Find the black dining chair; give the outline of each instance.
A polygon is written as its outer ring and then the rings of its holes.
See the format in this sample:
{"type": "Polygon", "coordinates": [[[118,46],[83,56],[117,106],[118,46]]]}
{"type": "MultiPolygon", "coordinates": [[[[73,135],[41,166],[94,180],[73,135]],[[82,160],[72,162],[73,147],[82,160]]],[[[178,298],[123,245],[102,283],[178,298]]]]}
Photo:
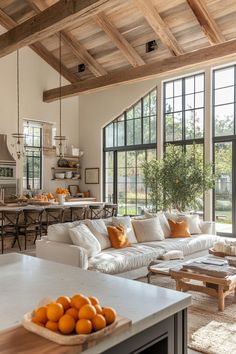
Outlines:
{"type": "Polygon", "coordinates": [[[14,237],[12,244],[12,247],[14,247],[16,241],[21,252],[21,247],[19,237],[19,225],[20,217],[22,214],[22,210],[6,210],[1,212],[1,217],[2,221],[1,226],[1,237],[2,255],[4,252],[4,240],[5,238],[10,236],[14,237]]]}
{"type": "Polygon", "coordinates": [[[88,218],[91,219],[99,219],[103,218],[104,212],[103,205],[90,205],[89,207],[88,218]]]}
{"type": "Polygon", "coordinates": [[[84,220],[86,218],[87,212],[87,207],[85,206],[72,206],[70,207],[71,215],[71,220],[72,222],[80,220],[84,220]]]}
{"type": "Polygon", "coordinates": [[[103,212],[103,217],[105,218],[109,218],[115,216],[117,216],[118,206],[117,204],[108,204],[108,203],[104,205],[103,212]]]}
{"type": "Polygon", "coordinates": [[[25,237],[25,251],[27,248],[27,236],[30,235],[34,235],[34,239],[33,243],[35,244],[36,240],[38,236],[39,235],[41,239],[42,233],[42,217],[44,210],[42,209],[25,209],[24,212],[24,224],[19,226],[21,229],[23,225],[23,233],[25,237]]]}

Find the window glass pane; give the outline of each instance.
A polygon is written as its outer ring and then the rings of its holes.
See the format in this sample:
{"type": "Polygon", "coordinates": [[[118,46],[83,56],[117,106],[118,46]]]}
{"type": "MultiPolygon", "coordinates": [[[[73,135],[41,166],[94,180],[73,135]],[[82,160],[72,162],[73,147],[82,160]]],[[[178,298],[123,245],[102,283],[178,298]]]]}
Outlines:
{"type": "Polygon", "coordinates": [[[215,111],[215,136],[231,135],[234,134],[234,106],[232,103],[231,105],[217,106],[214,111],[215,111]]]}
{"type": "Polygon", "coordinates": [[[133,119],[134,115],[133,108],[131,108],[131,109],[127,111],[126,116],[128,120],[131,119],[133,119]]]}
{"type": "Polygon", "coordinates": [[[175,97],[174,100],[174,110],[175,112],[183,110],[182,109],[182,97],[175,97]]]}
{"type": "Polygon", "coordinates": [[[151,109],[150,114],[152,115],[156,115],[157,111],[157,91],[155,90],[151,92],[150,95],[150,107],[151,109]]]}
{"type": "Polygon", "coordinates": [[[185,138],[188,139],[194,139],[194,111],[186,111],[185,116],[185,138]]]}
{"type": "Polygon", "coordinates": [[[106,147],[112,147],[113,145],[113,123],[109,125],[105,128],[106,136],[106,147]]]}
{"type": "Polygon", "coordinates": [[[229,68],[217,70],[214,72],[215,82],[215,88],[225,87],[234,85],[234,67],[229,67],[229,68]]]}
{"type": "Polygon", "coordinates": [[[204,90],[204,74],[199,74],[201,75],[196,75],[195,78],[195,92],[205,91],[204,90]]]}
{"type": "Polygon", "coordinates": [[[173,99],[167,99],[165,105],[165,111],[166,113],[170,113],[174,111],[173,103],[173,99]]]}
{"type": "Polygon", "coordinates": [[[134,143],[134,132],[133,128],[134,124],[133,120],[129,120],[128,122],[127,120],[127,145],[133,145],[134,143]]]}
{"type": "Polygon", "coordinates": [[[150,139],[149,130],[150,129],[149,125],[149,121],[150,121],[149,117],[147,118],[143,118],[143,143],[145,144],[149,143],[150,139]]]}
{"type": "Polygon", "coordinates": [[[215,104],[217,105],[230,103],[234,102],[234,87],[230,87],[226,88],[220,89],[215,90],[215,104]]]}
{"type": "Polygon", "coordinates": [[[197,109],[199,110],[195,110],[195,138],[203,138],[204,134],[204,110],[202,109],[197,109]]]}
{"type": "Polygon", "coordinates": [[[143,115],[145,116],[149,116],[150,114],[150,107],[149,100],[150,102],[149,98],[149,95],[147,96],[143,99],[143,115]]]}
{"type": "Polygon", "coordinates": [[[204,107],[204,94],[202,93],[196,93],[195,96],[195,108],[200,108],[204,107]]]}
{"type": "Polygon", "coordinates": [[[124,144],[124,121],[120,121],[122,122],[118,122],[118,146],[123,146],[124,144]]]}
{"type": "Polygon", "coordinates": [[[142,114],[141,109],[141,101],[139,101],[134,107],[134,117],[136,118],[140,118],[142,114]]]}
{"type": "Polygon", "coordinates": [[[151,143],[155,143],[156,141],[156,117],[152,117],[154,116],[150,117],[150,134],[151,132],[150,141],[151,143]]]}
{"type": "Polygon", "coordinates": [[[174,83],[174,96],[182,96],[182,80],[175,80],[174,83]]]}
{"type": "Polygon", "coordinates": [[[174,140],[181,140],[182,138],[182,114],[180,113],[175,113],[174,116],[174,140]]]}
{"type": "Polygon", "coordinates": [[[141,127],[141,119],[135,119],[134,123],[135,125],[135,142],[133,143],[137,144],[141,144],[141,132],[142,134],[141,127]]]}
{"type": "Polygon", "coordinates": [[[173,141],[174,138],[173,133],[173,122],[174,124],[173,116],[172,114],[168,114],[165,119],[165,135],[166,135],[165,137],[166,141],[173,141]]]}
{"type": "Polygon", "coordinates": [[[186,78],[185,81],[185,93],[188,94],[193,93],[194,91],[194,77],[188,77],[190,78],[186,78]]]}
{"type": "Polygon", "coordinates": [[[193,109],[194,107],[194,95],[192,94],[190,95],[186,95],[185,98],[185,107],[186,111],[188,109],[193,109]]]}
{"type": "Polygon", "coordinates": [[[167,82],[169,83],[165,83],[165,97],[167,98],[172,97],[174,96],[173,91],[173,82],[167,82]]]}

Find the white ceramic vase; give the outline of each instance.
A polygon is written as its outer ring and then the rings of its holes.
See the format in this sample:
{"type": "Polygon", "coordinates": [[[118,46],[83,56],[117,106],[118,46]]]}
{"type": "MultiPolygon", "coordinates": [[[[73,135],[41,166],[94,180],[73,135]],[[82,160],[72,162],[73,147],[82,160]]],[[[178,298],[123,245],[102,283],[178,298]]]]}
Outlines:
{"type": "Polygon", "coordinates": [[[59,205],[64,205],[65,201],[65,195],[63,194],[58,194],[57,197],[58,195],[58,199],[59,205]]]}

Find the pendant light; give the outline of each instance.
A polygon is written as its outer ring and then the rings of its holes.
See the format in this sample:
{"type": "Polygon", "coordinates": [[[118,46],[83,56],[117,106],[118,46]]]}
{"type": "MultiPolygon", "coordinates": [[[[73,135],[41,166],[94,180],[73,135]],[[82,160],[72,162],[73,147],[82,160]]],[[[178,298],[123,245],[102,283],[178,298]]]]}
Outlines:
{"type": "Polygon", "coordinates": [[[24,154],[24,135],[20,133],[20,86],[19,63],[19,50],[17,50],[17,94],[17,133],[13,133],[12,136],[15,140],[14,147],[17,158],[20,159],[24,154]]]}
{"type": "Polygon", "coordinates": [[[57,144],[57,149],[59,154],[59,158],[63,158],[64,156],[64,152],[66,145],[66,138],[63,134],[62,136],[62,96],[61,92],[62,88],[62,60],[61,41],[61,33],[60,31],[59,38],[59,61],[60,65],[59,72],[59,86],[60,90],[59,105],[59,135],[55,136],[56,146],[57,144]]]}

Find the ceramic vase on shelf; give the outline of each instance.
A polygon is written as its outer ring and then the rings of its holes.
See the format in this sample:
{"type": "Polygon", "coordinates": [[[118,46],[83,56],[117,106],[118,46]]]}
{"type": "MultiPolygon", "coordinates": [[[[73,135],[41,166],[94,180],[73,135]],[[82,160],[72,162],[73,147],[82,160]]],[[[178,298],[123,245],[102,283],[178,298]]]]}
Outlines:
{"type": "Polygon", "coordinates": [[[59,205],[64,205],[65,201],[65,195],[63,194],[59,194],[57,195],[58,199],[59,205]]]}

